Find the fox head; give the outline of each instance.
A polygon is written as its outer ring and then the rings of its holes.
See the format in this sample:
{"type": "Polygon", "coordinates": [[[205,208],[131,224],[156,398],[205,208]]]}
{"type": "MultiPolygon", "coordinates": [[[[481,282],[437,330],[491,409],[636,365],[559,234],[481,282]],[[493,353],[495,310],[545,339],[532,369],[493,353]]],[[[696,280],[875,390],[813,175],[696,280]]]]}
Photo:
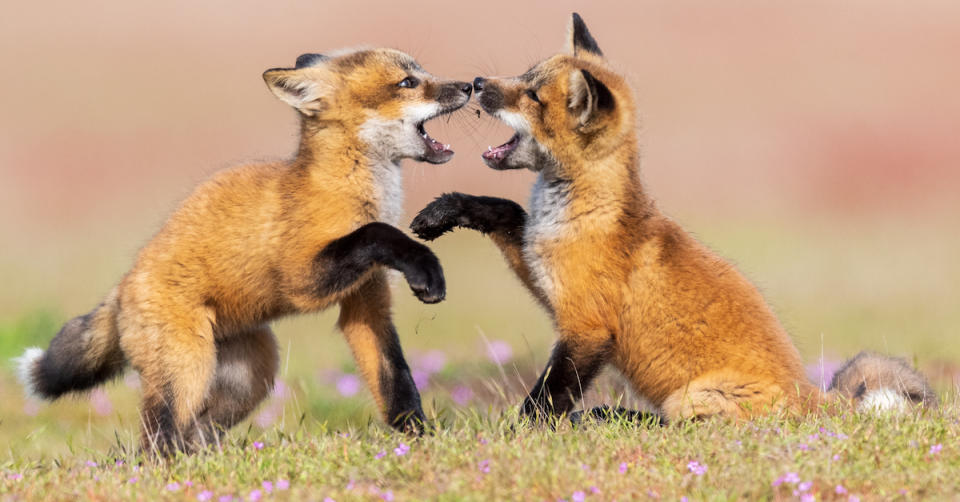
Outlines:
{"type": "Polygon", "coordinates": [[[579,15],[574,12],[568,32],[566,50],[535,65],[520,76],[503,78],[478,77],[473,81],[477,100],[486,112],[500,119],[515,130],[514,136],[504,145],[489,148],[482,156],[485,163],[493,169],[559,170],[568,172],[580,169],[585,162],[602,158],[618,150],[626,143],[634,144],[632,136],[634,125],[632,94],[623,78],[610,69],[596,41],[579,15]]]}
{"type": "Polygon", "coordinates": [[[272,93],[296,109],[302,117],[305,134],[334,126],[356,135],[356,139],[365,144],[368,155],[393,161],[409,158],[436,164],[447,162],[455,154],[449,147],[430,137],[424,129],[425,122],[438,116],[455,111],[468,102],[472,89],[470,83],[440,79],[425,71],[411,56],[393,49],[361,49],[340,51],[328,54],[304,54],[298,58],[294,68],[271,68],[262,75],[272,93]]]}

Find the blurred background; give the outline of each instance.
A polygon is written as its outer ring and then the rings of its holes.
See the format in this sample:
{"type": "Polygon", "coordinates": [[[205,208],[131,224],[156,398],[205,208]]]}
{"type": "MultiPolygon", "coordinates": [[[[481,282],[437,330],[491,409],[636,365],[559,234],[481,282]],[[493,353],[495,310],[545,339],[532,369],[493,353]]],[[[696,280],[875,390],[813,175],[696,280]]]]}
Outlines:
{"type": "MultiPolygon", "coordinates": [[[[268,92],[259,75],[268,67],[291,66],[299,54],[357,45],[390,46],[409,52],[434,74],[468,80],[477,75],[515,75],[562,47],[570,11],[580,11],[607,56],[633,84],[640,105],[643,179],[662,209],[722,255],[734,261],[764,292],[797,342],[815,379],[827,378],[838,361],[865,347],[901,355],[920,365],[943,393],[960,384],[960,196],[960,4],[938,0],[831,2],[827,1],[489,2],[289,2],[209,1],[16,3],[6,0],[0,20],[0,272],[0,355],[5,361],[33,344],[45,346],[64,320],[92,309],[130,266],[136,253],[194,186],[215,171],[241,163],[289,157],[297,144],[296,114],[268,92]]],[[[396,322],[430,414],[448,417],[470,407],[497,413],[517,401],[545,361],[553,338],[548,321],[507,270],[492,243],[462,232],[434,244],[448,275],[449,297],[437,307],[416,303],[403,283],[396,285],[396,322]]],[[[284,360],[281,385],[251,423],[264,430],[300,419],[336,427],[364,426],[375,413],[369,394],[358,381],[346,345],[334,328],[335,311],[276,322],[284,360]]],[[[0,438],[9,441],[11,455],[42,456],[77,447],[101,448],[136,434],[136,376],[79,398],[48,405],[23,400],[9,364],[0,368],[0,438]]],[[[511,132],[490,118],[464,114],[428,125],[431,135],[451,145],[458,155],[445,166],[406,163],[407,221],[436,194],[453,190],[526,200],[532,178],[528,173],[490,171],[479,162],[480,151],[507,140],[511,132]]],[[[624,392],[617,375],[607,375],[586,404],[615,400],[624,392]]]]}

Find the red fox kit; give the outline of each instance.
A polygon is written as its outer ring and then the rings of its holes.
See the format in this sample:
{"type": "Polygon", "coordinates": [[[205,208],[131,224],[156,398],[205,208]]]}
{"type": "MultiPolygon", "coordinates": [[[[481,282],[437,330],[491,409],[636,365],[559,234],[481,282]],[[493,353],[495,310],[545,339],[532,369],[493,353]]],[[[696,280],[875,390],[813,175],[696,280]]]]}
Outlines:
{"type": "Polygon", "coordinates": [[[440,302],[445,296],[444,275],[433,252],[396,229],[402,202],[400,161],[408,158],[438,164],[448,161],[454,152],[425,133],[424,122],[467,104],[473,88],[469,83],[443,80],[429,74],[409,55],[388,48],[300,55],[294,68],[270,69],[262,75],[271,92],[298,111],[302,125],[299,150],[293,160],[228,169],[197,187],[139,254],[133,267],[96,309],[65,324],[46,350],[29,349],[19,361],[20,378],[30,394],[49,399],[90,388],[119,374],[129,362],[142,378],[142,447],[163,452],[196,448],[244,418],[269,393],[277,367],[277,346],[267,322],[285,315],[317,311],[340,304],[339,326],[386,421],[396,428],[418,430],[424,418],[419,397],[392,323],[386,267],[400,271],[417,297],[425,303],[440,302]]]}
{"type": "MultiPolygon", "coordinates": [[[[798,351],[758,291],[734,267],[711,252],[659,211],[640,183],[633,97],[624,79],[608,66],[596,41],[578,15],[573,14],[567,53],[555,55],[515,78],[476,78],[473,88],[482,109],[516,129],[512,139],[482,154],[485,164],[494,169],[530,169],[538,174],[528,212],[510,200],[447,193],[424,208],[411,224],[415,233],[429,241],[458,226],[489,234],[519,278],[552,316],[559,337],[549,363],[523,404],[523,412],[536,417],[569,412],[599,370],[609,362],[630,380],[635,390],[655,405],[666,420],[717,415],[740,417],[782,409],[800,413],[814,409],[824,396],[807,380],[798,351]]],[[[922,377],[902,361],[864,353],[839,372],[831,387],[866,406],[891,405],[907,401],[932,404],[937,400],[922,377]]]]}

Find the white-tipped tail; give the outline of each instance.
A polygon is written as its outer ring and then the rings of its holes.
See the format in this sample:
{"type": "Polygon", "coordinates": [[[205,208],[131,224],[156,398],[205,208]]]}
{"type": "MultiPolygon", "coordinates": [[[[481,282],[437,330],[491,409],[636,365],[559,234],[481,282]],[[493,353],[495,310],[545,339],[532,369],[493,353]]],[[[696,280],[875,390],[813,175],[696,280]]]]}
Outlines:
{"type": "Polygon", "coordinates": [[[873,412],[902,411],[906,410],[909,404],[906,398],[899,392],[894,389],[888,388],[881,388],[867,391],[862,398],[857,409],[861,412],[873,412]]]}
{"type": "Polygon", "coordinates": [[[16,364],[17,370],[17,377],[24,389],[27,398],[42,399],[37,391],[35,382],[32,375],[38,361],[44,354],[44,350],[38,347],[30,347],[21,356],[12,360],[16,364]]]}

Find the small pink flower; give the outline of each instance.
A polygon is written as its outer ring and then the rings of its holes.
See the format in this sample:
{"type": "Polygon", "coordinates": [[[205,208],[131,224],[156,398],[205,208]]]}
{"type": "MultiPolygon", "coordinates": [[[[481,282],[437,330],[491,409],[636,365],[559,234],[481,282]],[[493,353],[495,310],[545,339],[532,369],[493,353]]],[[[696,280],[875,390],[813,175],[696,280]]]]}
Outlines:
{"type": "Polygon", "coordinates": [[[273,490],[273,483],[269,481],[263,481],[262,483],[262,487],[265,493],[271,493],[273,490]]]}
{"type": "Polygon", "coordinates": [[[128,484],[136,484],[139,480],[139,478],[137,477],[130,477],[132,478],[128,479],[128,484]]]}
{"type": "Polygon", "coordinates": [[[386,456],[386,452],[385,450],[381,450],[380,452],[375,455],[375,459],[379,459],[378,460],[383,458],[386,456]]]}
{"type": "Polygon", "coordinates": [[[600,494],[601,492],[598,487],[594,486],[591,486],[589,489],[592,494],[600,494]]]}
{"type": "Polygon", "coordinates": [[[624,474],[627,472],[628,468],[628,464],[625,462],[621,462],[619,466],[619,472],[620,474],[624,474]]]}
{"type": "Polygon", "coordinates": [[[835,490],[834,490],[837,495],[843,495],[848,493],[847,489],[841,485],[836,485],[835,490]]]}
{"type": "Polygon", "coordinates": [[[939,454],[942,450],[942,446],[941,442],[931,446],[929,452],[930,455],[935,455],[939,454]]]}
{"type": "Polygon", "coordinates": [[[860,502],[860,498],[858,496],[854,495],[850,495],[848,499],[848,502],[860,502]]]}
{"type": "Polygon", "coordinates": [[[487,347],[487,354],[491,362],[500,365],[507,363],[512,357],[512,348],[507,342],[500,340],[491,340],[487,347]]]}
{"type": "Polygon", "coordinates": [[[336,383],[337,390],[343,397],[351,397],[358,393],[360,389],[360,382],[357,376],[352,374],[344,374],[337,378],[336,383]]]}
{"type": "Polygon", "coordinates": [[[809,491],[812,486],[813,483],[810,481],[806,481],[798,484],[797,489],[800,493],[809,491]]]}
{"type": "Polygon", "coordinates": [[[96,388],[90,393],[89,400],[90,404],[96,414],[100,416],[106,416],[111,414],[113,410],[113,407],[108,395],[102,388],[96,388]]]}
{"type": "Polygon", "coordinates": [[[22,474],[18,473],[8,474],[7,478],[13,481],[19,481],[23,479],[23,478],[22,474]]]}
{"type": "Polygon", "coordinates": [[[839,454],[834,454],[832,458],[833,461],[839,461],[841,458],[839,454]]]}
{"type": "Polygon", "coordinates": [[[701,464],[697,461],[690,461],[687,465],[688,470],[692,473],[698,476],[704,475],[707,471],[707,466],[701,464]]]}
{"type": "Polygon", "coordinates": [[[264,447],[265,446],[263,442],[257,441],[253,442],[253,444],[254,450],[262,450],[264,447]]]}
{"type": "Polygon", "coordinates": [[[810,448],[807,444],[803,443],[799,443],[801,444],[798,444],[797,448],[802,451],[806,451],[810,450],[810,448]]]}
{"type": "Polygon", "coordinates": [[[803,502],[815,502],[816,499],[814,495],[809,493],[803,493],[800,497],[800,501],[803,502]]]}
{"type": "Polygon", "coordinates": [[[85,463],[86,466],[92,468],[97,468],[98,466],[96,462],[87,460],[85,463]]]}
{"type": "Polygon", "coordinates": [[[336,502],[333,498],[329,497],[325,497],[323,500],[323,502],[336,502]]]}
{"type": "Polygon", "coordinates": [[[402,456],[406,455],[409,451],[410,447],[403,443],[400,443],[398,447],[397,447],[393,450],[396,456],[402,456]]]}
{"type": "Polygon", "coordinates": [[[387,490],[381,494],[381,499],[385,501],[386,502],[391,502],[394,500],[394,496],[391,490],[387,490]]]}
{"type": "Polygon", "coordinates": [[[481,437],[480,437],[478,441],[478,442],[480,445],[484,445],[488,444],[488,441],[485,439],[481,437]]]}
{"type": "Polygon", "coordinates": [[[795,484],[800,482],[800,478],[796,472],[789,472],[784,475],[776,479],[771,485],[775,487],[785,483],[791,484],[795,484]]]}
{"type": "Polygon", "coordinates": [[[457,405],[461,406],[465,406],[472,400],[473,396],[473,391],[468,387],[462,385],[455,387],[451,393],[451,398],[457,405]]]}
{"type": "Polygon", "coordinates": [[[248,501],[252,502],[256,502],[262,499],[262,492],[259,490],[254,490],[249,493],[248,497],[248,501]]]}
{"type": "Polygon", "coordinates": [[[213,493],[208,490],[204,490],[199,493],[198,492],[197,497],[196,497],[198,501],[205,502],[211,500],[213,497],[213,493]]]}
{"type": "Polygon", "coordinates": [[[490,461],[488,460],[482,460],[478,465],[479,471],[485,474],[490,472],[490,461]]]}
{"type": "Polygon", "coordinates": [[[166,490],[171,492],[178,491],[180,488],[180,484],[176,482],[172,482],[167,485],[166,486],[166,490]]]}
{"type": "Polygon", "coordinates": [[[289,489],[290,485],[289,481],[284,479],[283,479],[276,481],[276,489],[280,491],[284,491],[289,489]]]}
{"type": "Polygon", "coordinates": [[[585,502],[586,498],[585,492],[581,491],[576,491],[572,494],[571,498],[571,502],[585,502]]]}
{"type": "Polygon", "coordinates": [[[234,499],[233,495],[223,495],[218,498],[218,502],[232,502],[235,500],[234,499]]]}

